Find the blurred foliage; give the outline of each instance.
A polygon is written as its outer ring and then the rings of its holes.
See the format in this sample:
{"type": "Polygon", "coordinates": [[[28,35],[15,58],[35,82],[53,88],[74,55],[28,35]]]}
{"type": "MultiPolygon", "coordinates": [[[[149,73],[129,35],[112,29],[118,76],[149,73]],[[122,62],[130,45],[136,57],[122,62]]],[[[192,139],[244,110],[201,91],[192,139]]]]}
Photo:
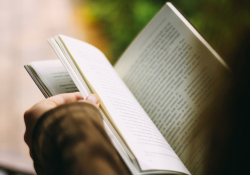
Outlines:
{"type": "MultiPolygon", "coordinates": [[[[230,57],[233,52],[237,47],[237,43],[244,37],[245,33],[249,31],[250,25],[250,5],[249,0],[243,0],[239,1],[233,0],[174,0],[170,1],[177,6],[188,19],[198,30],[225,59],[230,64],[232,60],[230,57]]],[[[86,10],[86,5],[88,8],[87,12],[89,17],[93,23],[99,23],[99,25],[109,40],[111,47],[112,56],[114,60],[118,59],[121,54],[140,31],[160,9],[165,4],[166,0],[98,0],[82,0],[86,10]]]]}

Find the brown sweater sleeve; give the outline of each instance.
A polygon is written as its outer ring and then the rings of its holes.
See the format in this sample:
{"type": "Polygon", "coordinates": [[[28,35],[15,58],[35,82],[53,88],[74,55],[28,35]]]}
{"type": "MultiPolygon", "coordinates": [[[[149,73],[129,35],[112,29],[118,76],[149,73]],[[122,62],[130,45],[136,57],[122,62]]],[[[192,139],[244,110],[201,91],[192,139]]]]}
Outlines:
{"type": "Polygon", "coordinates": [[[82,103],[71,103],[60,106],[44,114],[38,121],[33,132],[32,141],[32,150],[31,150],[35,168],[38,175],[95,175],[123,175],[127,174],[124,164],[118,155],[109,138],[104,129],[100,113],[95,107],[90,104],[82,103]]]}

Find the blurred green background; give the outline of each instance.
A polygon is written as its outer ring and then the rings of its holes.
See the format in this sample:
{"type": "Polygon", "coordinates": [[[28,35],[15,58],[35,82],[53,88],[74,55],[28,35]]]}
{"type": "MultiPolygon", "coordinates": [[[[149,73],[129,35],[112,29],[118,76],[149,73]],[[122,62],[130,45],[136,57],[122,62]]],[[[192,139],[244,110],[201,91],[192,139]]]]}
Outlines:
{"type": "MultiPolygon", "coordinates": [[[[250,24],[250,5],[249,0],[172,0],[171,2],[177,7],[209,42],[230,66],[236,58],[232,56],[237,47],[239,42],[244,39],[245,34],[249,32],[250,24]]],[[[103,32],[107,40],[106,44],[110,46],[108,51],[104,49],[103,52],[107,54],[111,63],[115,62],[133,39],[138,33],[160,9],[165,4],[166,0],[95,0],[82,0],[82,5],[79,6],[80,10],[83,11],[91,23],[98,24],[98,28],[103,32]]]]}

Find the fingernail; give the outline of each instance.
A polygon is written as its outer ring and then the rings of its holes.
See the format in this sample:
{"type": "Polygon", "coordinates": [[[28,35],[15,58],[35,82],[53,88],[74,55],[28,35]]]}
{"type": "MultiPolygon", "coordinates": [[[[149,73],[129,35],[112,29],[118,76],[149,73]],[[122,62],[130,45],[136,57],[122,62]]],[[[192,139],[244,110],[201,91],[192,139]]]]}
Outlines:
{"type": "Polygon", "coordinates": [[[99,102],[99,100],[97,96],[95,95],[90,95],[85,99],[92,102],[96,104],[100,103],[99,102]]]}

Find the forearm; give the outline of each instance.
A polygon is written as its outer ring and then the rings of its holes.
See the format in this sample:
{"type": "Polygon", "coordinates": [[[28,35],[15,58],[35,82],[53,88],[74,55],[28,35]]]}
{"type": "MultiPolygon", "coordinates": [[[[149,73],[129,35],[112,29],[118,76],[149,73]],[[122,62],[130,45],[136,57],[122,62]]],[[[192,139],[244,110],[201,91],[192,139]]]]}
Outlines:
{"type": "Polygon", "coordinates": [[[94,106],[89,104],[84,104],[77,102],[79,103],[73,103],[60,106],[44,114],[38,121],[33,132],[32,147],[32,155],[34,160],[34,164],[38,175],[63,174],[125,174],[126,172],[124,166],[112,144],[104,129],[100,114],[94,106]]]}

